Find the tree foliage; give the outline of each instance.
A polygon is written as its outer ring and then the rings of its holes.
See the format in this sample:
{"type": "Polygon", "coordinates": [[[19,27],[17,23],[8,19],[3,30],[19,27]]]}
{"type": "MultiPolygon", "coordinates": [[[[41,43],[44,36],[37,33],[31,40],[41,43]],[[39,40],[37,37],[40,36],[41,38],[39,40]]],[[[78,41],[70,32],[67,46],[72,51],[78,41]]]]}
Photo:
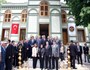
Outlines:
{"type": "Polygon", "coordinates": [[[0,5],[7,2],[6,1],[6,0],[0,0],[0,5]]]}
{"type": "Polygon", "coordinates": [[[87,27],[89,23],[90,25],[90,0],[65,0],[67,5],[70,7],[70,13],[75,16],[75,21],[77,26],[80,25],[82,25],[86,27],[86,25],[87,27]]]}

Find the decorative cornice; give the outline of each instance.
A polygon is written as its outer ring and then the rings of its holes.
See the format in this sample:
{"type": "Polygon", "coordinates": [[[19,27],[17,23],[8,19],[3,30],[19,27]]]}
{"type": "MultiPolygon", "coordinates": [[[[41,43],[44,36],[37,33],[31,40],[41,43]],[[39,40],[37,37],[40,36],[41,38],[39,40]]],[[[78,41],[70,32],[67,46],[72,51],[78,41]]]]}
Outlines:
{"type": "Polygon", "coordinates": [[[13,10],[18,9],[23,9],[28,7],[26,6],[14,6],[16,7],[12,6],[2,6],[1,10],[2,8],[2,10],[5,9],[15,9],[13,10]]]}
{"type": "Polygon", "coordinates": [[[2,4],[2,6],[27,6],[29,4],[27,3],[4,3],[6,4],[2,4]]]}
{"type": "MultiPolygon", "coordinates": [[[[30,1],[43,1],[41,0],[27,0],[30,1]]],[[[59,0],[45,0],[48,1],[61,1],[59,0]]]]}
{"type": "Polygon", "coordinates": [[[8,9],[6,8],[11,9],[21,9],[29,7],[28,6],[28,4],[26,3],[17,3],[19,4],[15,3],[17,4],[13,3],[5,3],[7,4],[2,4],[1,7],[2,11],[4,9],[8,9]]]}

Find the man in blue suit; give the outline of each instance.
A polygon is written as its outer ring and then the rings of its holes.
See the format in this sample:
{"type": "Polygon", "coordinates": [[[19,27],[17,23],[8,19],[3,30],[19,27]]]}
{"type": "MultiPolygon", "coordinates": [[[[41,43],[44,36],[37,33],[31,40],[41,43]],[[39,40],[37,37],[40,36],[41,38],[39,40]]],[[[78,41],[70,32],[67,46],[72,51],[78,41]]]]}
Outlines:
{"type": "Polygon", "coordinates": [[[4,46],[5,48],[5,43],[2,43],[2,46],[0,41],[0,56],[1,54],[0,59],[1,59],[0,62],[0,70],[5,70],[4,66],[5,68],[5,50],[4,46]]]}
{"type": "Polygon", "coordinates": [[[35,43],[36,43],[36,39],[35,41],[34,36],[31,36],[29,42],[28,40],[29,51],[28,55],[29,53],[29,58],[33,57],[32,56],[32,48],[35,43]]]}

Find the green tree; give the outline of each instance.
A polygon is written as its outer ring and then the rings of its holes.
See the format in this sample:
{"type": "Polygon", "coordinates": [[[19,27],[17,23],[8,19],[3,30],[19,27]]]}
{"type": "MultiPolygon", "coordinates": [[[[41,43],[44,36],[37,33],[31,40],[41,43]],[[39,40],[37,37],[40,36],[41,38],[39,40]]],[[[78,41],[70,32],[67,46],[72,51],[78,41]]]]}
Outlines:
{"type": "Polygon", "coordinates": [[[0,0],[0,5],[7,2],[6,1],[6,0],[0,0]]]}
{"type": "Polygon", "coordinates": [[[87,27],[89,23],[90,25],[90,0],[65,0],[67,5],[70,7],[70,14],[74,15],[75,17],[75,21],[77,26],[80,25],[82,25],[86,27],[86,25],[87,27]]]}

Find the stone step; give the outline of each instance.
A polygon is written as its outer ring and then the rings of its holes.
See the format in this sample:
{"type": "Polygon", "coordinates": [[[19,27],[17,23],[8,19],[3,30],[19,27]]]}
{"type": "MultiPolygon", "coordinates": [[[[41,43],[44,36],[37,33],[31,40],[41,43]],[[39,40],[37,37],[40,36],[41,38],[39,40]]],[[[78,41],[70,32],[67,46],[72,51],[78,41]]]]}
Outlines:
{"type": "MultiPolygon", "coordinates": [[[[32,59],[28,59],[28,61],[24,62],[25,63],[21,66],[24,67],[20,69],[14,68],[12,69],[15,70],[42,70],[40,68],[40,64],[38,63],[40,63],[38,59],[37,64],[37,68],[35,69],[31,68],[33,67],[32,64],[33,64],[32,59]]],[[[90,70],[90,64],[86,65],[84,62],[84,65],[82,65],[78,64],[80,65],[76,64],[77,69],[71,69],[74,70],[90,70]]],[[[59,61],[59,69],[57,70],[69,70],[66,68],[63,67],[67,67],[62,63],[64,62],[59,61]],[[60,66],[61,64],[61,68],[60,66]]],[[[51,70],[56,70],[54,69],[53,69],[51,70]]],[[[45,69],[44,68],[44,70],[45,70],[45,69]]]]}

